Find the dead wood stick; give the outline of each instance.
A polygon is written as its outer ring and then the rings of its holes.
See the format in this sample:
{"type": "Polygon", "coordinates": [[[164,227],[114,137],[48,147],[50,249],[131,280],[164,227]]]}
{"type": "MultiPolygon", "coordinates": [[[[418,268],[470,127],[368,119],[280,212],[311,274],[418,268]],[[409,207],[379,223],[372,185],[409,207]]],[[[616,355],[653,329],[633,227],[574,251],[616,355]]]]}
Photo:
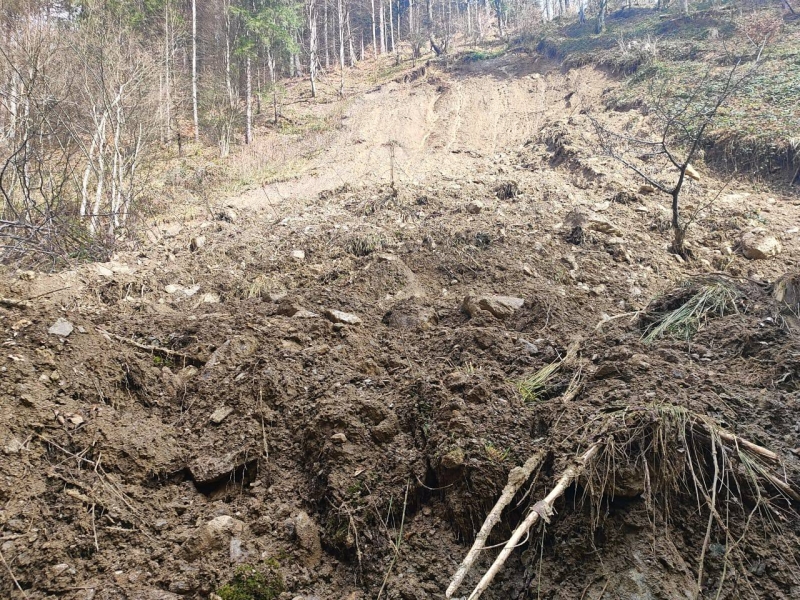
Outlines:
{"type": "Polygon", "coordinates": [[[185,354],[166,348],[150,345],[141,344],[131,339],[111,333],[98,327],[99,332],[110,337],[133,346],[138,349],[166,358],[178,361],[182,361],[184,365],[189,364],[198,367],[204,367],[205,361],[193,356],[185,354]]]}
{"type": "Polygon", "coordinates": [[[28,308],[32,305],[28,300],[18,300],[4,297],[0,297],[0,305],[13,308],[28,308]]]}
{"type": "Polygon", "coordinates": [[[458,589],[475,561],[485,546],[488,537],[494,527],[499,521],[503,510],[511,501],[519,489],[530,477],[533,471],[539,467],[546,456],[546,452],[540,451],[530,457],[522,466],[511,469],[508,477],[508,481],[504,488],[500,497],[492,510],[487,517],[475,539],[474,544],[462,562],[452,579],[446,593],[446,598],[450,599],[458,589]]]}
{"type": "Polygon", "coordinates": [[[554,511],[553,504],[569,487],[583,471],[596,457],[602,446],[601,442],[595,442],[578,460],[563,473],[553,490],[542,500],[536,503],[527,517],[515,530],[497,558],[470,595],[468,600],[477,600],[489,586],[512,552],[534,524],[541,518],[547,522],[554,511]]]}
{"type": "Polygon", "coordinates": [[[13,573],[10,567],[1,551],[0,552],[0,559],[5,567],[7,571],[13,582],[17,588],[22,594],[25,599],[29,597],[24,589],[23,589],[13,573]]]}
{"type": "Polygon", "coordinates": [[[780,458],[775,452],[751,442],[734,434],[701,419],[697,420],[707,431],[713,435],[718,435],[720,439],[729,443],[737,447],[742,447],[765,459],[775,463],[780,463],[780,458]]]}

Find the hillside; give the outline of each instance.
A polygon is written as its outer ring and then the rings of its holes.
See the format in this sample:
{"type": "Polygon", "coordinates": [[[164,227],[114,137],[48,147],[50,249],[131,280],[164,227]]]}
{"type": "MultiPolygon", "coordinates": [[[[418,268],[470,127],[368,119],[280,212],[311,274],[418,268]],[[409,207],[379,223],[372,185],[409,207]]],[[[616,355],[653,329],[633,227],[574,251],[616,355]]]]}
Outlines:
{"type": "MultiPolygon", "coordinates": [[[[120,242],[109,263],[76,263],[54,273],[6,268],[0,278],[0,406],[0,552],[0,597],[87,600],[441,598],[516,466],[531,467],[455,597],[467,597],[532,506],[542,518],[521,540],[482,597],[571,599],[794,598],[799,596],[800,408],[800,196],[786,175],[796,156],[773,172],[732,171],[708,147],[682,193],[691,259],[671,253],[669,197],[647,188],[640,177],[600,150],[590,116],[612,130],[648,134],[656,129],[641,92],[662,62],[613,69],[618,21],[612,15],[607,34],[580,41],[558,23],[535,40],[391,67],[389,58],[354,71],[344,100],[323,77],[319,102],[305,102],[300,80],[287,86],[286,121],[279,129],[261,121],[257,145],[224,163],[196,154],[173,159],[178,174],[208,169],[208,180],[167,182],[182,198],[120,242]],[[562,495],[541,503],[562,482],[562,495]]],[[[764,145],[762,115],[775,109],[783,142],[795,138],[797,107],[779,95],[753,109],[754,144],[764,145]]],[[[797,21],[788,21],[785,44],[771,51],[796,66],[797,21]]],[[[636,27],[668,27],[667,22],[633,10],[636,27]]],[[[797,71],[767,68],[760,77],[796,77],[797,71]]],[[[725,114],[751,110],[743,93],[725,114]]],[[[691,75],[696,53],[673,69],[691,75]]]]}

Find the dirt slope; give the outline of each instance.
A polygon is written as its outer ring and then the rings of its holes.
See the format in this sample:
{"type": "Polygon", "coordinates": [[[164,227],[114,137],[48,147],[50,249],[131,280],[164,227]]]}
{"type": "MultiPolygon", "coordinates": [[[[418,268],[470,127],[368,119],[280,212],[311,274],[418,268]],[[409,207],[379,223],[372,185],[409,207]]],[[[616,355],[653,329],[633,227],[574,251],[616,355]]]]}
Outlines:
{"type": "MultiPolygon", "coordinates": [[[[284,579],[279,598],[440,598],[513,468],[539,449],[548,451],[540,472],[508,511],[490,543],[502,543],[533,500],[543,496],[563,470],[592,443],[606,443],[602,459],[559,500],[550,524],[517,550],[484,598],[695,598],[795,598],[800,594],[796,502],[787,497],[798,481],[800,345],[796,320],[774,301],[769,283],[798,268],[798,199],[736,181],[700,217],[690,233],[695,260],[685,264],[666,252],[670,234],[663,199],[639,192],[639,182],[595,152],[582,106],[594,105],[615,82],[588,68],[565,73],[525,54],[442,69],[433,65],[415,81],[388,83],[350,100],[341,129],[326,136],[296,181],[221,202],[206,216],[161,224],[146,241],[120,252],[113,262],[56,274],[7,272],[0,282],[0,298],[31,299],[29,307],[0,304],[3,352],[0,358],[0,536],[2,597],[158,600],[208,597],[233,577],[238,564],[258,565],[284,579]],[[659,294],[708,271],[718,273],[736,294],[736,309],[709,320],[690,343],[666,337],[646,346],[637,314],[659,294]],[[782,253],[770,260],[748,261],[737,250],[740,235],[753,227],[766,227],[781,241],[782,253]],[[565,356],[569,346],[580,349],[543,394],[526,403],[517,389],[518,381],[565,356]],[[753,465],[715,435],[719,427],[777,452],[782,465],[753,465]],[[716,521],[699,490],[704,485],[720,489],[716,521]],[[389,189],[389,141],[396,141],[396,191],[389,189]],[[503,309],[481,295],[512,296],[524,301],[503,309]],[[47,332],[61,317],[74,328],[67,336],[47,332]],[[576,210],[596,224],[574,231],[576,210]],[[564,402],[570,380],[581,382],[578,394],[564,402]],[[725,456],[720,479],[714,476],[714,457],[725,456]],[[657,454],[654,431],[670,443],[657,454]],[[701,553],[706,576],[696,585],[701,553]]],[[[709,173],[688,189],[687,206],[701,207],[722,185],[709,173]]],[[[602,114],[609,123],[635,131],[648,125],[638,112],[602,114]]],[[[461,590],[466,595],[495,555],[488,549],[461,590]]]]}

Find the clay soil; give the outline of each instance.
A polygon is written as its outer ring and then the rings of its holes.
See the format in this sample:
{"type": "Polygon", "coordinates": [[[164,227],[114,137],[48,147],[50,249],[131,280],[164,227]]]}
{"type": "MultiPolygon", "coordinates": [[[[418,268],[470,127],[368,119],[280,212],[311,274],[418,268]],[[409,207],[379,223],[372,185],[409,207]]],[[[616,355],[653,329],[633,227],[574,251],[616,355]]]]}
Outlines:
{"type": "MultiPolygon", "coordinates": [[[[800,479],[800,342],[797,321],[773,300],[771,282],[798,269],[800,200],[795,192],[739,180],[728,184],[709,171],[688,186],[686,208],[701,210],[688,235],[694,259],[686,262],[667,252],[671,237],[665,197],[642,193],[636,177],[598,152],[583,108],[592,105],[604,123],[631,131],[648,126],[642,113],[602,111],[603,97],[620,83],[590,68],[564,72],[534,56],[523,54],[442,67],[350,94],[338,127],[318,136],[295,179],[169,217],[119,251],[112,262],[50,273],[6,270],[0,280],[0,297],[29,301],[29,306],[0,305],[0,598],[87,600],[208,598],[232,578],[239,563],[278,569],[286,585],[280,599],[439,599],[514,467],[542,449],[547,460],[505,513],[489,543],[498,545],[589,443],[622,438],[601,426],[607,415],[671,409],[705,417],[723,429],[778,453],[777,476],[791,491],[800,479]],[[665,336],[648,345],[641,340],[651,300],[710,273],[738,291],[737,310],[709,318],[690,341],[665,336]],[[743,230],[766,227],[783,245],[776,259],[749,261],[737,249],[743,230]],[[523,378],[560,359],[573,344],[578,353],[542,394],[526,402],[516,387],[523,378]],[[520,297],[525,303],[505,316],[461,308],[466,296],[520,297]],[[611,227],[573,229],[575,210],[601,216],[611,227]],[[60,318],[73,325],[68,337],[47,332],[60,318]],[[361,322],[343,324],[331,310],[354,314],[361,322]],[[572,380],[581,386],[568,402],[562,397],[572,380]]],[[[607,457],[569,488],[545,527],[534,529],[483,597],[569,599],[800,598],[797,503],[769,481],[749,486],[745,474],[717,486],[712,459],[724,450],[687,425],[695,478],[670,454],[649,463],[607,457]],[[662,491],[652,483],[677,469],[677,485],[662,491]],[[710,522],[706,490],[716,486],[720,496],[710,522]]],[[[466,596],[497,553],[486,549],[459,593],[466,596]]]]}

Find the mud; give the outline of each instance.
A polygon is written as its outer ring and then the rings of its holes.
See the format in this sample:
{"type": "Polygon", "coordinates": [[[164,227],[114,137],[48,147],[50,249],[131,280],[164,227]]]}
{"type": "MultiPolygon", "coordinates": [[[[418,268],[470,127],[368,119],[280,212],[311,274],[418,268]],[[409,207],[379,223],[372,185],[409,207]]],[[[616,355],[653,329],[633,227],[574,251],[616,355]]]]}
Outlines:
{"type": "MultiPolygon", "coordinates": [[[[7,567],[0,571],[2,597],[88,600],[206,598],[233,578],[237,564],[277,564],[287,589],[279,598],[387,598],[407,600],[440,597],[513,468],[544,447],[549,457],[531,485],[523,489],[489,542],[498,545],[590,440],[593,424],[610,411],[668,405],[713,418],[719,426],[780,454],[785,481],[799,482],[798,330],[767,284],[798,268],[797,198],[739,184],[701,214],[689,235],[695,260],[687,264],[667,252],[670,236],[664,199],[640,191],[639,181],[594,153],[585,116],[562,96],[575,89],[589,98],[614,82],[593,71],[543,73],[524,56],[446,72],[429,65],[423,76],[358,98],[375,106],[360,126],[342,130],[341,148],[365,131],[381,131],[377,118],[418,94],[430,100],[440,122],[432,140],[418,130],[420,149],[406,165],[418,178],[358,184],[357,168],[344,180],[320,174],[303,179],[281,203],[265,205],[254,193],[219,203],[208,217],[176,217],[150,230],[149,241],[132,242],[109,262],[54,274],[4,271],[0,297],[32,299],[30,308],[0,305],[3,352],[0,361],[0,548],[7,567]],[[747,295],[740,311],[709,320],[690,342],[664,338],[645,346],[640,312],[658,295],[710,270],[722,272],[747,295]],[[581,392],[567,404],[561,398],[579,367],[566,368],[546,396],[526,404],[517,389],[518,381],[565,355],[574,342],[580,342],[581,392]],[[749,261],[736,252],[737,237],[757,221],[781,237],[783,253],[770,261],[749,261]],[[525,301],[501,319],[489,310],[463,311],[465,297],[505,295],[525,301]],[[604,216],[614,229],[585,230],[578,240],[565,224],[575,208],[604,216]],[[513,114],[527,129],[505,124],[486,132],[481,120],[513,114]],[[75,327],[67,338],[47,332],[60,317],[75,327]],[[356,325],[325,317],[331,309],[358,316],[356,325]],[[530,87],[545,100],[537,106],[521,91],[530,87]]],[[[694,598],[709,512],[689,483],[666,495],[647,495],[640,462],[616,468],[610,486],[600,491],[593,472],[568,489],[550,523],[529,535],[484,598],[694,598]]],[[[729,532],[713,526],[699,590],[703,598],[794,598],[800,595],[797,505],[766,484],[767,499],[732,491],[725,503],[729,532]]],[[[688,187],[687,206],[702,207],[723,185],[710,175],[688,187]]],[[[497,553],[487,549],[461,592],[466,595],[497,553]]],[[[608,113],[613,123],[642,127],[641,114],[608,113]]],[[[697,449],[698,467],[708,477],[711,456],[697,449]]],[[[364,146],[380,149],[378,134],[364,146]]]]}

